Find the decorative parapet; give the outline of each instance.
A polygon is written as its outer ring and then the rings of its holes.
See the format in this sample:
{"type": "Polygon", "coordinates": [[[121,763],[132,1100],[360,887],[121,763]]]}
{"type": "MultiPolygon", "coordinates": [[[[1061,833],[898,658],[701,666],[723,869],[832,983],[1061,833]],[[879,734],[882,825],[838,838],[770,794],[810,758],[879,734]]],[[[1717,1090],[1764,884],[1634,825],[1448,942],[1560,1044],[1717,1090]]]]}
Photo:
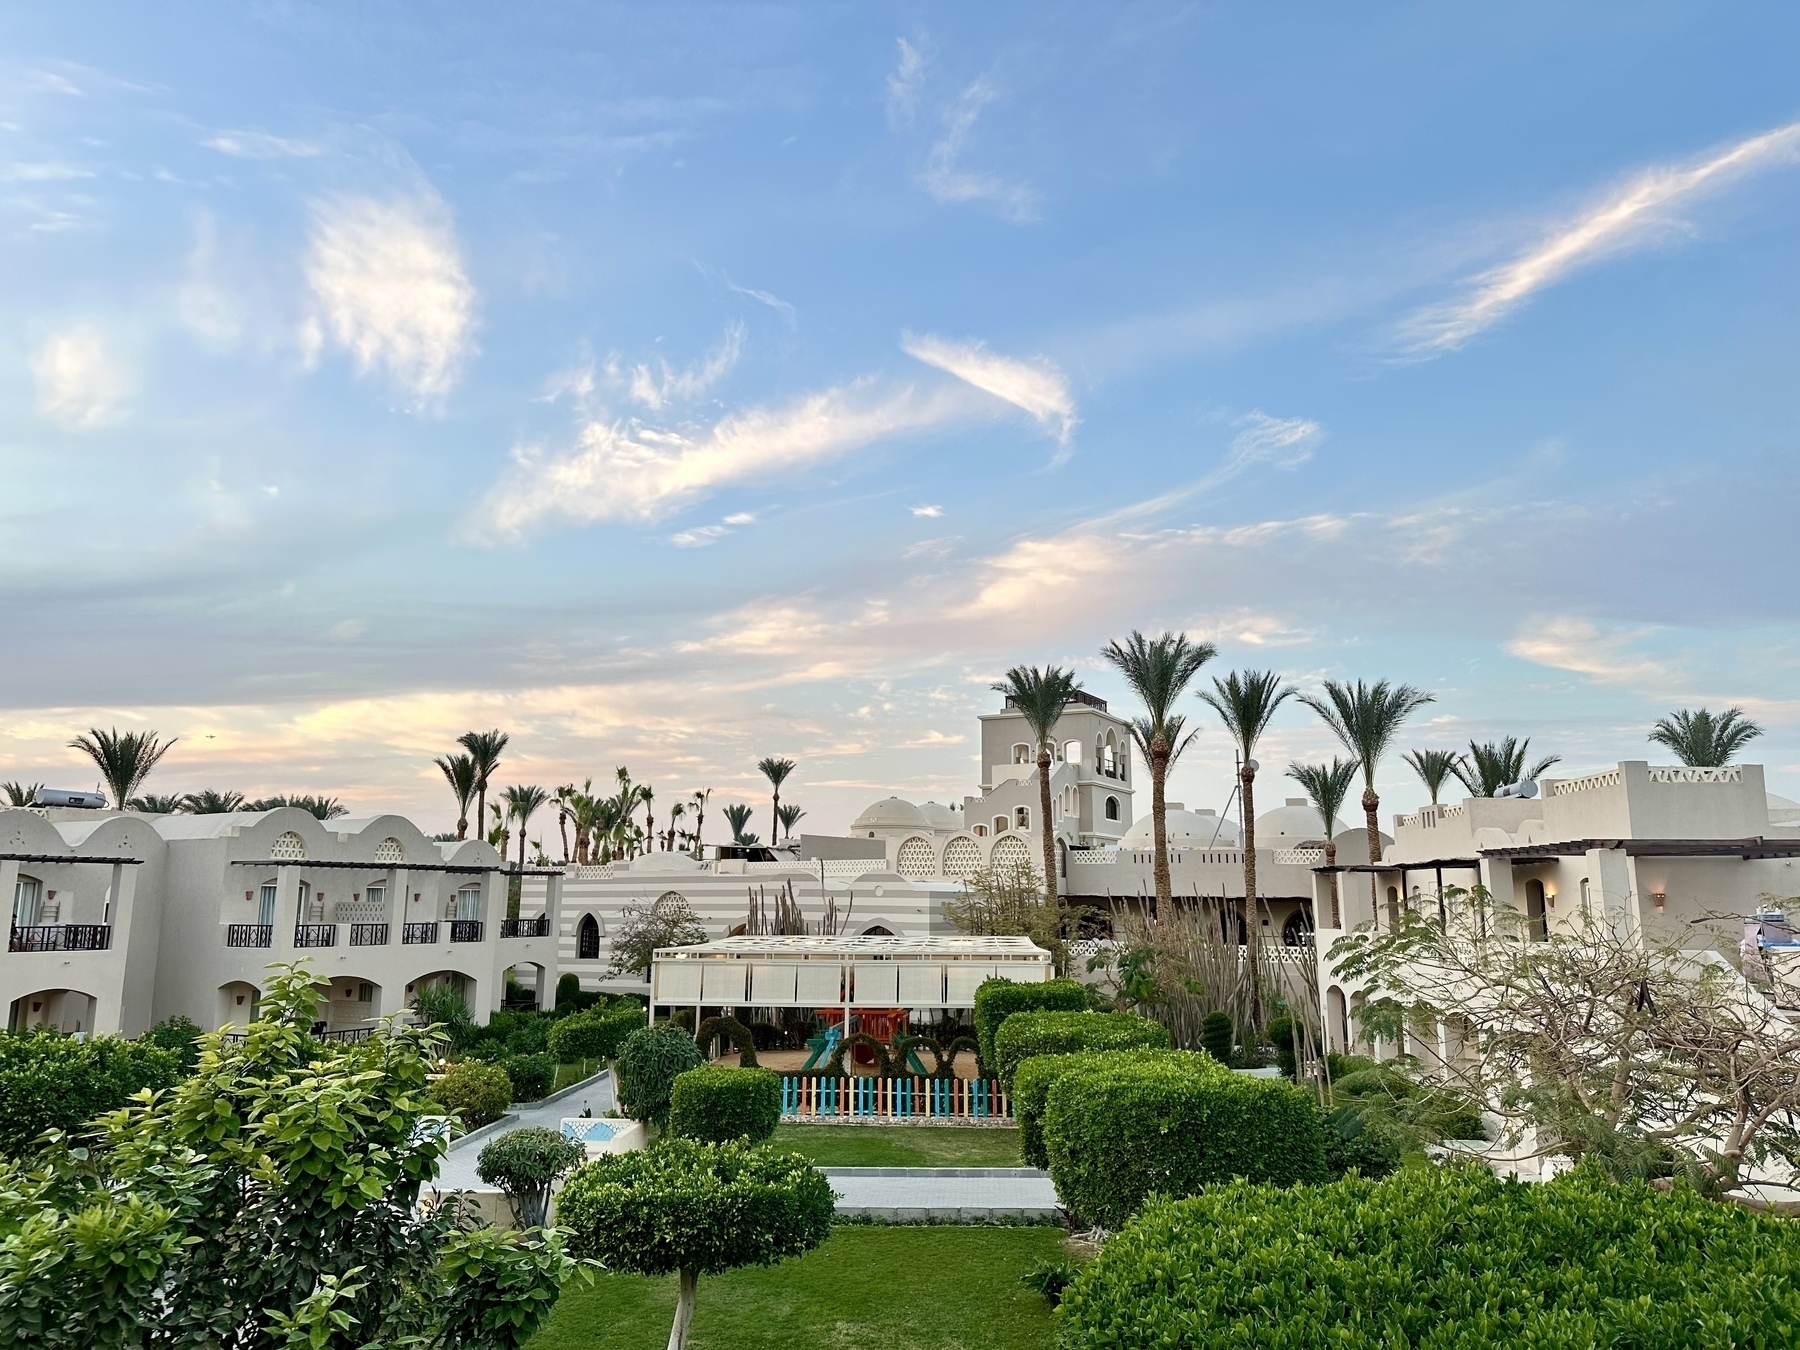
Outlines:
{"type": "Polygon", "coordinates": [[[1552,795],[1560,797],[1573,795],[1582,792],[1607,788],[1616,788],[1622,786],[1622,776],[1618,770],[1614,769],[1580,778],[1556,782],[1552,789],[1552,795]]]}
{"type": "Polygon", "coordinates": [[[1293,865],[1310,867],[1324,865],[1325,853],[1323,849],[1294,848],[1296,849],[1278,849],[1273,852],[1273,862],[1278,865],[1293,865]]]}
{"type": "Polygon", "coordinates": [[[1714,767],[1688,766],[1653,766],[1648,769],[1649,781],[1662,783],[1742,783],[1742,767],[1737,765],[1714,767]]]}

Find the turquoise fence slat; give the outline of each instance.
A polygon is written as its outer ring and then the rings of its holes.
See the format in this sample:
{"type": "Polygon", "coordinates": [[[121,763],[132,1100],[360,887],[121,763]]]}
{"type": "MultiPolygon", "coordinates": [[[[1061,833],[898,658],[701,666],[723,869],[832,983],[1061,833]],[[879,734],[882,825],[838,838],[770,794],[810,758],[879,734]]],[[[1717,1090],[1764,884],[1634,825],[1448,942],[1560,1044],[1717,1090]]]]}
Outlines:
{"type": "Polygon", "coordinates": [[[916,1076],[898,1079],[784,1073],[781,1077],[781,1109],[784,1117],[838,1117],[1010,1119],[1012,1105],[995,1080],[938,1079],[916,1076]]]}

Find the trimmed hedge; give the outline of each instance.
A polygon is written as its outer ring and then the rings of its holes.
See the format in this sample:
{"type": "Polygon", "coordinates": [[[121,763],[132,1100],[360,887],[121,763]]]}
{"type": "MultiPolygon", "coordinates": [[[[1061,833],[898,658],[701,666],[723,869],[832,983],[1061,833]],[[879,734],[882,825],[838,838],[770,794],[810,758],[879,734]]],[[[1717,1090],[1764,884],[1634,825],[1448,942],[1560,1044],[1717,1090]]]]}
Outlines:
{"type": "Polygon", "coordinates": [[[691,1038],[681,1029],[665,1023],[652,1027],[640,1026],[623,1040],[614,1068],[619,1106],[629,1118],[667,1128],[672,1090],[677,1076],[702,1064],[701,1054],[691,1038]]]}
{"type": "Polygon", "coordinates": [[[548,1095],[554,1086],[556,1067],[555,1061],[548,1054],[509,1054],[498,1061],[512,1085],[512,1097],[514,1102],[536,1102],[548,1095]]]}
{"type": "Polygon", "coordinates": [[[146,1088],[161,1090],[174,1086],[182,1076],[179,1055],[148,1040],[127,1041],[110,1035],[80,1040],[43,1029],[19,1033],[0,1033],[0,1156],[19,1158],[31,1155],[36,1137],[49,1128],[74,1133],[98,1116],[124,1106],[132,1095],[146,1088]]]}
{"type": "Polygon", "coordinates": [[[616,1058],[623,1042],[630,1034],[646,1025],[644,1008],[634,1003],[624,1003],[610,1008],[596,1008],[559,1019],[550,1030],[548,1045],[551,1055],[560,1063],[616,1058]]]}
{"type": "Polygon", "coordinates": [[[460,1117],[466,1129],[473,1130],[490,1123],[503,1115],[513,1099],[512,1082],[500,1065],[473,1060],[465,1060],[452,1065],[430,1088],[430,1095],[449,1112],[460,1117]]]}
{"type": "Polygon", "coordinates": [[[996,1062],[995,1036],[1004,1020],[1011,1014],[1032,1011],[1084,1011],[1092,1006],[1087,988],[1076,980],[1064,978],[1036,984],[1026,984],[995,977],[985,980],[979,985],[974,996],[973,1016],[980,1062],[990,1072],[996,1062]]]}
{"type": "Polygon", "coordinates": [[[1193,1194],[1206,1185],[1236,1177],[1282,1185],[1324,1182],[1327,1177],[1321,1116],[1311,1096],[1290,1084],[1233,1073],[1203,1055],[1187,1054],[1149,1059],[1105,1055],[1053,1081],[1045,1101],[1042,1124],[1048,1167],[1062,1203],[1087,1223],[1117,1230],[1154,1194],[1173,1198],[1193,1194]]]}
{"type": "Polygon", "coordinates": [[[1192,1057],[1185,1052],[1166,1050],[1117,1051],[1035,1056],[1020,1063],[1014,1072],[1011,1094],[1014,1114],[1019,1126],[1022,1157],[1027,1165],[1041,1169],[1049,1166],[1043,1138],[1042,1117],[1045,1101],[1052,1084],[1064,1074],[1103,1062],[1116,1062],[1125,1058],[1140,1059],[1192,1057]]]}
{"type": "Polygon", "coordinates": [[[703,1065],[676,1076],[671,1093],[669,1134],[707,1142],[745,1139],[752,1145],[772,1137],[780,1117],[780,1078],[775,1072],[759,1068],[703,1065]]]}
{"type": "Polygon", "coordinates": [[[1086,1052],[1141,1049],[1168,1049],[1171,1041],[1167,1028],[1149,1019],[1128,1013],[1083,1012],[1018,1012],[1006,1018],[995,1037],[996,1058],[993,1066],[998,1077],[1010,1088],[1017,1066],[1028,1057],[1086,1052]]]}
{"type": "Polygon", "coordinates": [[[1318,1188],[1220,1186],[1192,1199],[1154,1205],[1111,1241],[1064,1292],[1058,1317],[1063,1350],[1162,1345],[1194,1350],[1241,1345],[1376,1350],[1398,1345],[1467,1350],[1503,1346],[1631,1346],[1636,1350],[1800,1344],[1800,1225],[1704,1199],[1685,1187],[1662,1195],[1641,1184],[1613,1184],[1586,1167],[1541,1186],[1498,1180],[1482,1167],[1410,1169],[1379,1183],[1356,1178],[1318,1188]]]}

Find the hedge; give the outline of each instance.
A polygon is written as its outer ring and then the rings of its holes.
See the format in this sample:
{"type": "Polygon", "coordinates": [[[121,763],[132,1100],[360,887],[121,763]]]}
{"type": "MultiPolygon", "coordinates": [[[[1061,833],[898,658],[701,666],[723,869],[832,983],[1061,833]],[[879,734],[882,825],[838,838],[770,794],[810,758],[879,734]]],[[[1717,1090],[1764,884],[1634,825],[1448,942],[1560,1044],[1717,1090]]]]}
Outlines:
{"type": "Polygon", "coordinates": [[[615,1065],[618,1104],[629,1118],[653,1124],[660,1129],[667,1127],[673,1084],[678,1075],[701,1065],[703,1057],[688,1034],[666,1023],[651,1027],[640,1026],[623,1041],[615,1065]]]}
{"type": "Polygon", "coordinates": [[[1236,1177],[1282,1185],[1323,1182],[1327,1177],[1320,1113],[1310,1095],[1287,1083],[1232,1073],[1204,1055],[1182,1055],[1147,1059],[1104,1055],[1051,1083],[1041,1122],[1048,1167],[1062,1203],[1087,1223],[1117,1230],[1152,1195],[1189,1196],[1206,1185],[1236,1177]]]}
{"type": "Polygon", "coordinates": [[[981,1065],[991,1071],[996,1062],[995,1037],[1003,1021],[1013,1013],[1032,1011],[1084,1011],[1092,1005],[1087,987],[1072,979],[1064,978],[1036,984],[1026,984],[995,977],[985,980],[979,985],[974,996],[973,1016],[981,1065]]]}
{"type": "Polygon", "coordinates": [[[710,1143],[742,1138],[755,1145],[772,1136],[780,1118],[780,1077],[772,1071],[757,1068],[704,1065],[677,1075],[671,1090],[669,1134],[710,1143]]]}
{"type": "Polygon", "coordinates": [[[1322,1187],[1285,1190],[1240,1184],[1214,1188],[1194,1198],[1154,1205],[1111,1241],[1064,1292],[1058,1315],[1063,1350],[1162,1344],[1191,1350],[1246,1345],[1371,1350],[1399,1345],[1468,1350],[1500,1346],[1631,1346],[1635,1350],[1800,1344],[1800,1225],[1704,1199],[1684,1186],[1662,1195],[1639,1183],[1614,1184],[1587,1167],[1542,1185],[1497,1180],[1484,1167],[1410,1169],[1379,1183],[1357,1178],[1322,1187]]]}
{"type": "Polygon", "coordinates": [[[38,1135],[51,1128],[73,1133],[103,1113],[121,1108],[138,1090],[170,1088],[182,1077],[178,1055],[147,1040],[127,1041],[110,1035],[79,1040],[47,1030],[0,1034],[0,1155],[17,1158],[29,1154],[38,1135]]]}
{"type": "Polygon", "coordinates": [[[646,1025],[644,1009],[634,1003],[626,1003],[610,1008],[598,1008],[559,1019],[550,1030],[548,1050],[559,1063],[616,1058],[625,1037],[646,1025]]]}
{"type": "Polygon", "coordinates": [[[1042,1112],[1050,1087],[1061,1075],[1102,1062],[1115,1062],[1121,1059],[1192,1058],[1187,1052],[1164,1050],[1121,1051],[1035,1056],[1020,1063],[1014,1072],[1011,1094],[1014,1114],[1020,1128],[1021,1150],[1024,1161],[1032,1167],[1045,1168],[1048,1164],[1042,1133],[1042,1112]]]}
{"type": "Polygon", "coordinates": [[[1006,1018],[995,1037],[995,1073],[1010,1088],[1018,1064],[1028,1057],[1098,1051],[1170,1048],[1170,1035],[1166,1027],[1149,1019],[1126,1013],[1079,1012],[1020,1012],[1006,1018]]]}
{"type": "Polygon", "coordinates": [[[548,1054],[509,1054],[499,1061],[500,1066],[506,1073],[512,1085],[512,1099],[516,1102],[536,1102],[547,1096],[555,1085],[556,1063],[548,1054]]]}
{"type": "Polygon", "coordinates": [[[492,1122],[504,1114],[513,1097],[512,1081],[499,1065],[473,1060],[465,1060],[454,1064],[431,1086],[430,1095],[448,1111],[460,1117],[466,1129],[474,1130],[492,1122]]]}

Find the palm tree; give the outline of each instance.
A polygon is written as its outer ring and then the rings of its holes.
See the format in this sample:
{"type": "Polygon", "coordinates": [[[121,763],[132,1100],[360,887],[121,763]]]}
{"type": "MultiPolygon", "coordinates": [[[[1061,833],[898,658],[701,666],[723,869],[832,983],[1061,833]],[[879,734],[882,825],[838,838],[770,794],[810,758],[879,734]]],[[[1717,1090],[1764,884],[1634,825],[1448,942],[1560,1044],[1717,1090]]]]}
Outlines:
{"type": "Polygon", "coordinates": [[[677,801],[671,804],[668,815],[669,825],[664,834],[664,851],[675,852],[677,836],[681,834],[679,825],[686,812],[685,802],[677,801]]]}
{"type": "Polygon", "coordinates": [[[781,806],[777,814],[783,828],[784,836],[791,841],[792,826],[807,814],[803,809],[793,804],[781,806]]]}
{"type": "MultiPolygon", "coordinates": [[[[1421,707],[1434,701],[1434,696],[1407,684],[1392,686],[1385,679],[1368,686],[1360,679],[1353,684],[1325,681],[1323,697],[1302,694],[1301,701],[1318,713],[1344,746],[1360,761],[1366,786],[1362,796],[1371,865],[1382,861],[1378,815],[1380,801],[1373,784],[1377,768],[1403,723],[1421,707]]],[[[1372,872],[1370,878],[1372,904],[1376,882],[1372,872]]]]}
{"type": "Polygon", "coordinates": [[[696,823],[693,833],[694,849],[694,856],[697,860],[703,858],[703,831],[705,810],[710,801],[712,789],[693,790],[691,796],[695,807],[696,823]]]}
{"type": "Polygon", "coordinates": [[[1133,734],[1151,769],[1154,854],[1153,874],[1159,913],[1173,901],[1166,833],[1165,790],[1169,766],[1198,732],[1182,737],[1184,719],[1173,711],[1181,695],[1202,666],[1217,653],[1211,643],[1193,642],[1184,634],[1166,633],[1152,640],[1135,630],[1124,643],[1113,641],[1100,654],[1120,671],[1146,709],[1146,716],[1133,723],[1133,734]]]}
{"type": "Polygon", "coordinates": [[[141,794],[132,798],[126,803],[127,809],[144,813],[165,815],[178,813],[183,809],[181,796],[171,794],[141,794]]]}
{"type": "Polygon", "coordinates": [[[179,810],[192,814],[222,814],[245,810],[246,800],[243,794],[233,791],[221,791],[206,789],[180,797],[179,810]]]}
{"type": "Polygon", "coordinates": [[[773,794],[771,844],[779,840],[780,811],[780,792],[783,783],[797,767],[796,762],[790,758],[770,756],[759,761],[757,767],[772,785],[773,794]]]}
{"type": "Polygon", "coordinates": [[[465,748],[474,764],[477,805],[476,818],[478,822],[486,819],[486,794],[492,776],[499,766],[501,756],[509,741],[507,734],[496,729],[485,732],[466,731],[457,741],[465,748]]]}
{"type": "Polygon", "coordinates": [[[1526,763],[1530,738],[1520,743],[1510,736],[1497,743],[1491,742],[1478,745],[1471,740],[1467,758],[1459,756],[1453,772],[1474,797],[1492,798],[1506,785],[1535,779],[1561,759],[1557,755],[1544,756],[1527,770],[1526,763]]]}
{"type": "Polygon", "coordinates": [[[1438,805],[1442,787],[1458,769],[1464,757],[1459,752],[1444,750],[1425,750],[1412,750],[1401,757],[1412,768],[1429,791],[1432,806],[1438,805]]]}
{"type": "Polygon", "coordinates": [[[1006,695],[1007,703],[1022,714],[1031,731],[1036,745],[1040,795],[1039,819],[1044,861],[1044,883],[1047,900],[1054,906],[1058,894],[1055,839],[1051,826],[1051,795],[1050,782],[1057,725],[1070,700],[1080,687],[1072,671],[1056,667],[1014,666],[993,689],[1006,695]]]}
{"type": "Polygon", "coordinates": [[[725,807],[722,812],[733,831],[733,843],[741,845],[757,843],[756,836],[746,834],[744,829],[751,819],[752,809],[748,804],[733,804],[725,807]]]}
{"type": "MultiPolygon", "coordinates": [[[[37,792],[43,788],[45,784],[39,783],[27,785],[16,781],[0,782],[0,792],[4,792],[9,806],[16,807],[28,807],[34,803],[37,792]]],[[[143,809],[136,806],[129,809],[143,809]]]]}
{"type": "Polygon", "coordinates": [[[501,801],[497,799],[494,803],[489,804],[489,808],[493,813],[493,821],[487,830],[486,841],[498,851],[504,860],[508,853],[511,834],[507,823],[508,817],[501,801]]]}
{"type": "Polygon", "coordinates": [[[1232,671],[1226,679],[1213,678],[1214,691],[1200,691],[1199,697],[1213,707],[1237,746],[1243,825],[1242,851],[1245,891],[1238,912],[1250,958],[1253,1015],[1260,1005],[1255,956],[1258,926],[1254,909],[1257,893],[1255,839],[1254,780],[1258,765],[1254,758],[1255,747],[1281,704],[1294,695],[1291,687],[1283,686],[1278,672],[1250,670],[1242,672],[1232,671]]]}
{"type": "Polygon", "coordinates": [[[258,812],[290,807],[304,810],[323,821],[339,818],[348,814],[348,808],[336,799],[325,795],[301,794],[277,794],[272,796],[244,803],[241,809],[254,812],[258,812]]]}
{"type": "Polygon", "coordinates": [[[526,835],[529,819],[552,797],[545,789],[536,785],[510,785],[502,793],[509,816],[518,824],[519,864],[521,871],[525,865],[526,835]]]}
{"type": "MultiPolygon", "coordinates": [[[[1316,765],[1290,764],[1287,775],[1299,783],[1322,819],[1325,829],[1325,864],[1327,868],[1336,868],[1335,837],[1338,817],[1353,784],[1358,767],[1357,760],[1344,761],[1334,757],[1330,765],[1316,765]]],[[[1342,927],[1336,871],[1329,873],[1332,899],[1332,928],[1342,927]]]]}
{"type": "Polygon", "coordinates": [[[454,754],[449,756],[436,758],[434,762],[440,769],[452,790],[457,802],[458,812],[456,839],[460,841],[467,837],[469,806],[475,795],[477,778],[473,757],[466,754],[454,754]]]}
{"type": "Polygon", "coordinates": [[[1718,767],[1729,763],[1749,741],[1763,734],[1763,728],[1746,715],[1741,707],[1732,706],[1715,718],[1705,707],[1696,711],[1683,709],[1657,721],[1648,739],[1671,750],[1684,765],[1699,767],[1718,767]]]}
{"type": "Polygon", "coordinates": [[[111,793],[114,806],[123,808],[178,738],[162,743],[154,731],[119,733],[116,728],[106,731],[91,727],[86,734],[77,736],[68,747],[83,751],[93,762],[111,793]]]}
{"type": "MultiPolygon", "coordinates": [[[[580,865],[586,866],[593,857],[591,847],[598,825],[601,800],[585,789],[572,796],[569,806],[571,818],[575,828],[575,861],[580,865]]],[[[587,788],[591,789],[592,779],[587,781],[587,788]]]]}
{"type": "Polygon", "coordinates": [[[653,809],[654,793],[652,785],[646,784],[639,789],[638,794],[640,801],[646,809],[645,834],[649,842],[647,851],[654,851],[656,838],[654,827],[654,820],[653,809]]]}
{"type": "Polygon", "coordinates": [[[571,805],[576,789],[572,783],[558,786],[553,795],[553,800],[556,805],[559,829],[562,845],[562,860],[565,864],[570,861],[570,850],[568,834],[568,825],[571,813],[571,805]]]}

